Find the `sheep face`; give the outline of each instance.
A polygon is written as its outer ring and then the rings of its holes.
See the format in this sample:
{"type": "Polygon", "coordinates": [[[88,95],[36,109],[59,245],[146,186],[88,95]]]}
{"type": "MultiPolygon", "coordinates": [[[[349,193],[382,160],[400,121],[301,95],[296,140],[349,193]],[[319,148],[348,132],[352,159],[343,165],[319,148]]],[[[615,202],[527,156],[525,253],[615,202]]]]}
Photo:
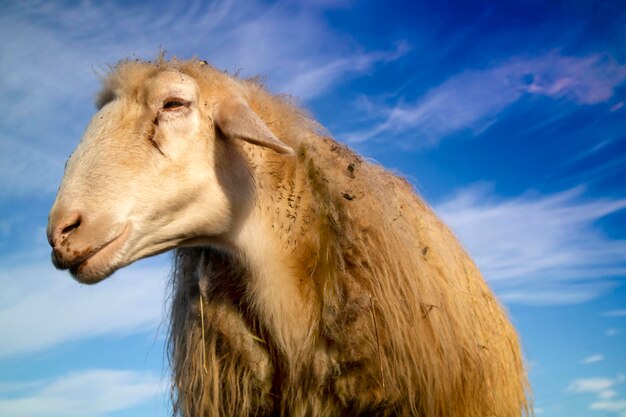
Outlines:
{"type": "Polygon", "coordinates": [[[49,216],[48,239],[53,249],[52,258],[56,267],[69,270],[76,279],[84,283],[95,283],[105,278],[119,268],[141,258],[153,255],[178,246],[204,244],[227,245],[227,238],[240,211],[244,210],[251,199],[250,174],[240,154],[228,136],[237,137],[287,153],[291,149],[278,141],[242,100],[231,94],[222,94],[221,98],[201,96],[199,85],[190,75],[174,70],[166,70],[149,75],[137,87],[115,91],[90,122],[80,143],[70,158],[55,202],[49,216]]]}

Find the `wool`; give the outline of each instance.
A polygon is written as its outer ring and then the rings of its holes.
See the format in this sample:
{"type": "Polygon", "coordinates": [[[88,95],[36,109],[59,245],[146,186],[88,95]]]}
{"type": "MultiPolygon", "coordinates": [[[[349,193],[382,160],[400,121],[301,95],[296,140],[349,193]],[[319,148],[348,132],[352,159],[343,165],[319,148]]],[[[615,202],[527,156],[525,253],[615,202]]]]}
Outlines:
{"type": "MultiPolygon", "coordinates": [[[[268,256],[263,269],[252,267],[255,254],[217,246],[176,248],[171,284],[171,316],[168,349],[173,376],[172,391],[174,413],[184,416],[337,416],[356,415],[446,417],[511,417],[531,413],[529,390],[519,339],[506,313],[489,288],[473,261],[449,229],[404,179],[367,160],[328,136],[324,129],[288,97],[269,93],[258,79],[240,79],[217,70],[200,60],[181,61],[160,59],[152,62],[124,61],[111,70],[98,99],[99,107],[121,94],[142,101],[142,84],[159,71],[175,70],[194,78],[209,108],[218,96],[241,96],[277,138],[295,151],[295,156],[288,157],[250,143],[220,139],[217,150],[226,172],[234,165],[248,181],[249,216],[262,220],[255,238],[268,256]]],[[[248,230],[243,218],[242,235],[248,230]]]]}

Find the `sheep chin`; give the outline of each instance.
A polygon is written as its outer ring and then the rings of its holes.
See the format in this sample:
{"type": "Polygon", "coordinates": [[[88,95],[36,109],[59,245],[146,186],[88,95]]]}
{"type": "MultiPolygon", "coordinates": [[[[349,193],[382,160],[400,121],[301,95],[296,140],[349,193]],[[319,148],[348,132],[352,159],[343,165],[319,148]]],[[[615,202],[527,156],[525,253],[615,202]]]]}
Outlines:
{"type": "Polygon", "coordinates": [[[129,223],[120,234],[93,253],[87,258],[69,268],[69,272],[78,282],[89,285],[98,283],[111,275],[116,271],[129,263],[124,261],[125,246],[127,243],[131,228],[129,223]]]}

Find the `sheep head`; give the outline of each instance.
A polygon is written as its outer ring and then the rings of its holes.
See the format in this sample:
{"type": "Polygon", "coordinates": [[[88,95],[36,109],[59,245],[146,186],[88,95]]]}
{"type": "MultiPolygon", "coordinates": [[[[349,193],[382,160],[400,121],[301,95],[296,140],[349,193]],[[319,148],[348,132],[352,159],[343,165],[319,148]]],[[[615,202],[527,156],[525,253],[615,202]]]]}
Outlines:
{"type": "Polygon", "coordinates": [[[228,236],[252,201],[254,192],[249,169],[235,141],[241,140],[285,154],[293,153],[292,149],[278,139],[248,105],[236,81],[196,60],[192,71],[186,71],[172,63],[127,62],[119,65],[106,81],[99,99],[99,110],[91,120],[79,144],[67,162],[64,176],[49,217],[47,233],[52,249],[52,261],[57,268],[67,269],[82,283],[97,283],[116,270],[141,258],[157,254],[176,247],[203,244],[228,245],[228,236]]]}

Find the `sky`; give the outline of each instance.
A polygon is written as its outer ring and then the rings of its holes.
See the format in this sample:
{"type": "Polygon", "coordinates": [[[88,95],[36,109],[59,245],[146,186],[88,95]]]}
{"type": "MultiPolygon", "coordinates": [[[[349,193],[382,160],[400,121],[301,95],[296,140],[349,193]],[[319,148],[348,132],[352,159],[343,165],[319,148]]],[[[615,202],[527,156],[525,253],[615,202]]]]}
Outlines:
{"type": "Polygon", "coordinates": [[[362,1],[336,0],[265,2],[260,0],[199,2],[1,1],[0,32],[0,415],[18,417],[116,417],[169,416],[169,374],[164,348],[167,329],[168,254],[138,262],[95,286],[83,286],[52,266],[44,228],[66,161],[94,111],[100,76],[122,58],[154,59],[160,51],[182,58],[201,57],[217,67],[244,76],[261,75],[272,92],[290,94],[337,138],[368,158],[407,178],[458,236],[507,310],[521,337],[538,417],[626,417],[626,4],[620,1],[362,1]]]}

